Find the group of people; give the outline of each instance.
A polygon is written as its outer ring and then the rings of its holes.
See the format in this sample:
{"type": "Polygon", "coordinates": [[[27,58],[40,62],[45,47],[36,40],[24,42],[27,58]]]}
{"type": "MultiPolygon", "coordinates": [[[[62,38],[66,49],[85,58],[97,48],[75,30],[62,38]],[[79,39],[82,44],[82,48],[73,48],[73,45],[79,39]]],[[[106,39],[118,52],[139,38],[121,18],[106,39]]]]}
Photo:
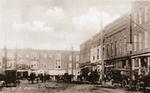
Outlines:
{"type": "Polygon", "coordinates": [[[41,74],[43,73],[37,75],[34,73],[30,73],[30,74],[27,79],[28,79],[28,82],[33,84],[35,80],[36,84],[37,83],[41,81],[42,82],[47,82],[45,81],[49,80],[49,75],[45,74],[41,74]]]}

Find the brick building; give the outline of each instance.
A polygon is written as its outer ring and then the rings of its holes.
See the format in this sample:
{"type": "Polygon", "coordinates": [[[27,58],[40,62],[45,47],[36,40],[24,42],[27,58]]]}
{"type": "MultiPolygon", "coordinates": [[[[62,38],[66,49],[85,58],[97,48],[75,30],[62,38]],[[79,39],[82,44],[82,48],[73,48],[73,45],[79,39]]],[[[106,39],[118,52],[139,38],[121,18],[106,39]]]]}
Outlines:
{"type": "Polygon", "coordinates": [[[137,1],[133,3],[132,12],[131,10],[132,22],[132,43],[133,47],[132,56],[132,62],[133,70],[138,70],[138,74],[141,74],[142,70],[141,68],[146,68],[147,72],[148,71],[150,70],[150,56],[149,58],[150,54],[150,38],[148,38],[150,35],[150,16],[149,18],[150,14],[150,1],[146,0],[140,0],[142,1],[137,1]]]}
{"type": "Polygon", "coordinates": [[[130,16],[128,15],[123,15],[125,16],[121,17],[113,22],[107,26],[105,28],[103,34],[104,34],[103,38],[104,54],[104,58],[103,58],[105,62],[106,68],[107,69],[111,69],[112,65],[114,68],[121,69],[125,69],[129,67],[128,64],[129,64],[130,50],[128,49],[130,45],[130,16]]]}
{"type": "Polygon", "coordinates": [[[102,66],[103,64],[102,53],[103,55],[102,48],[103,45],[102,44],[103,39],[102,41],[102,33],[100,32],[98,33],[92,37],[92,40],[90,52],[90,61],[92,66],[93,72],[96,68],[99,72],[102,72],[102,66]]]}
{"type": "Polygon", "coordinates": [[[81,63],[84,63],[84,66],[92,66],[90,65],[97,62],[101,63],[96,59],[101,55],[102,55],[100,59],[105,62],[104,63],[105,67],[105,71],[111,71],[111,69],[116,69],[118,70],[127,72],[126,74],[131,74],[129,75],[136,76],[132,74],[141,74],[143,70],[149,72],[150,70],[150,38],[148,38],[150,35],[149,26],[150,28],[150,1],[146,0],[137,0],[139,1],[134,1],[132,6],[131,13],[128,13],[119,18],[108,25],[107,25],[101,33],[97,34],[90,39],[80,45],[80,59],[81,63]],[[99,54],[98,51],[103,51],[99,54]],[[131,73],[127,73],[130,71],[131,71],[131,73]]]}
{"type": "Polygon", "coordinates": [[[92,39],[90,39],[86,41],[80,45],[80,62],[83,63],[90,63],[90,53],[91,49],[92,39]]]}
{"type": "MultiPolygon", "coordinates": [[[[18,49],[16,52],[16,49],[8,49],[7,52],[7,69],[16,69],[20,72],[23,72],[27,71],[29,72],[28,74],[32,73],[30,72],[40,73],[46,73],[52,75],[64,75],[62,74],[67,73],[72,74],[72,71],[74,75],[78,75],[80,70],[79,67],[79,62],[80,64],[79,57],[79,51],[74,51],[56,50],[44,50],[26,49],[18,49]],[[73,55],[73,59],[72,57],[73,55]],[[73,66],[72,64],[73,62],[73,66]]],[[[2,51],[1,49],[2,54],[4,53],[3,49],[2,51]]],[[[4,56],[3,54],[2,57],[4,56]]]]}
{"type": "Polygon", "coordinates": [[[103,55],[102,48],[103,45],[102,44],[103,39],[102,41],[102,34],[103,33],[99,32],[90,39],[80,45],[80,53],[81,69],[81,73],[87,73],[83,71],[87,71],[87,70],[92,73],[96,71],[98,72],[100,77],[102,76],[103,68],[103,64],[102,53],[103,55]]]}

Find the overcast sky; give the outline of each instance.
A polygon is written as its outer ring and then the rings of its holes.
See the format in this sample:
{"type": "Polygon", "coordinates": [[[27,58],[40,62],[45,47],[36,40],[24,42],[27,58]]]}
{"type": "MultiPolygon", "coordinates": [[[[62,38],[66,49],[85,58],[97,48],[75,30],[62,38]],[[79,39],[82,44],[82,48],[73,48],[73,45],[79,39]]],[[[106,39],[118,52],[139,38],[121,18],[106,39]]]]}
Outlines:
{"type": "Polygon", "coordinates": [[[29,48],[42,49],[69,50],[71,46],[72,43],[73,45],[75,50],[79,50],[79,48],[80,44],[90,38],[96,33],[100,31],[102,25],[104,26],[111,22],[120,16],[129,11],[130,11],[131,0],[0,0],[0,35],[0,48],[3,48],[5,44],[5,36],[7,39],[7,44],[8,48],[15,48],[17,44],[18,49],[19,48],[29,48]]]}

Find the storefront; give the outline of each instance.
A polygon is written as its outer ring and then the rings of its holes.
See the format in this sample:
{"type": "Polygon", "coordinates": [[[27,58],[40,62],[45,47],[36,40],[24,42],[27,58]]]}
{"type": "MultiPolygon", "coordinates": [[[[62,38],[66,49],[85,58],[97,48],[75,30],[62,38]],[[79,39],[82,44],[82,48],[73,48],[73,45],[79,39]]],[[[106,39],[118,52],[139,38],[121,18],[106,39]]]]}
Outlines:
{"type": "Polygon", "coordinates": [[[146,54],[142,54],[130,57],[132,58],[132,70],[136,72],[138,75],[143,74],[149,73],[150,69],[150,53],[146,54]]]}
{"type": "Polygon", "coordinates": [[[17,77],[20,79],[24,79],[28,78],[28,70],[17,70],[17,77]]]}

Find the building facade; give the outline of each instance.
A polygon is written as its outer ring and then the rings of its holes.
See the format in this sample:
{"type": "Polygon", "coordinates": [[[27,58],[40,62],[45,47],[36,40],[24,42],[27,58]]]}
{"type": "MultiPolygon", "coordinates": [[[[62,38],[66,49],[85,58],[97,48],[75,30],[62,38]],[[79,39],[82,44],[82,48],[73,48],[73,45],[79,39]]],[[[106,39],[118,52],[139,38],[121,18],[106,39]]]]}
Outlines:
{"type": "MultiPolygon", "coordinates": [[[[7,49],[7,65],[6,69],[15,69],[20,72],[23,72],[28,71],[28,74],[32,73],[30,72],[35,72],[37,74],[41,73],[44,74],[44,73],[55,76],[58,75],[63,75],[64,73],[75,74],[73,75],[78,75],[80,70],[79,67],[79,62],[80,64],[79,57],[79,51],[74,51],[56,50],[44,50],[26,49],[17,49],[17,52],[16,49],[7,49]]],[[[5,55],[2,55],[2,59],[4,56],[5,55]]],[[[3,53],[0,54],[2,54],[5,52],[2,50],[3,53]]]]}
{"type": "Polygon", "coordinates": [[[80,62],[84,64],[87,63],[87,64],[90,63],[91,47],[92,47],[92,39],[90,39],[86,41],[80,45],[80,62]]]}
{"type": "Polygon", "coordinates": [[[105,27],[103,40],[104,52],[104,58],[103,58],[105,62],[106,71],[112,69],[110,68],[121,69],[127,69],[127,68],[129,69],[130,60],[129,60],[131,53],[130,55],[130,51],[129,48],[131,44],[130,43],[130,32],[131,34],[130,28],[131,30],[130,25],[130,16],[128,15],[123,15],[125,16],[121,17],[113,22],[107,26],[105,27]]]}
{"type": "MultiPolygon", "coordinates": [[[[102,43],[103,41],[102,36],[102,32],[99,32],[90,39],[86,41],[80,45],[80,56],[81,68],[81,72],[84,77],[85,73],[88,77],[91,73],[92,76],[92,73],[96,73],[98,76],[99,77],[98,80],[96,78],[96,81],[101,81],[99,80],[102,79],[103,69],[103,63],[102,54],[103,54],[102,50],[103,46],[102,48],[103,44],[102,43]]],[[[83,78],[87,79],[86,77],[83,78]]]]}
{"type": "Polygon", "coordinates": [[[137,1],[133,3],[131,14],[132,18],[132,46],[133,44],[132,51],[132,68],[133,70],[137,70],[139,75],[140,74],[142,73],[142,68],[146,68],[144,69],[149,72],[150,70],[150,56],[149,58],[150,54],[150,37],[149,39],[150,33],[150,16],[149,18],[150,14],[150,1],[146,0],[140,0],[142,1],[137,1]]]}
{"type": "Polygon", "coordinates": [[[90,62],[92,66],[92,70],[95,71],[93,70],[98,70],[99,73],[102,73],[103,64],[102,53],[103,55],[102,48],[103,44],[102,43],[103,39],[102,41],[102,33],[100,32],[98,33],[92,37],[92,40],[90,52],[90,62]]]}

